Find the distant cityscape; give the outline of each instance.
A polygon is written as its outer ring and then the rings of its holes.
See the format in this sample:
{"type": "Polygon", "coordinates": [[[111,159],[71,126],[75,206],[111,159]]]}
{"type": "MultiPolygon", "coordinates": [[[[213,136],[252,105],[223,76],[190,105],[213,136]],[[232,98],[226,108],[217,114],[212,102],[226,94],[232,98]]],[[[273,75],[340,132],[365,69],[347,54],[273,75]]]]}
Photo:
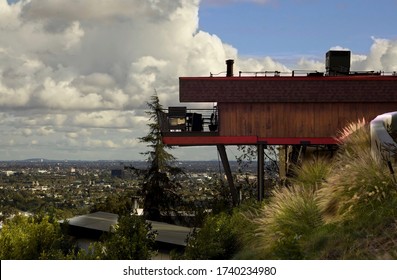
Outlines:
{"type": "MultiPolygon", "coordinates": [[[[141,185],[138,171],[147,169],[147,161],[126,161],[100,160],[96,161],[52,160],[35,158],[15,161],[0,161],[0,221],[18,213],[37,213],[41,211],[47,212],[56,211],[58,216],[69,217],[90,212],[94,206],[105,202],[109,196],[138,196],[141,185]]],[[[184,200],[192,203],[203,202],[219,197],[215,179],[224,177],[222,164],[217,161],[179,161],[175,163],[185,172],[178,179],[182,186],[179,192],[184,200]]],[[[254,163],[243,171],[248,174],[255,174],[256,164],[254,163]]],[[[235,161],[231,161],[230,165],[233,172],[238,172],[239,164],[235,161]]],[[[250,175],[251,180],[255,180],[255,175],[250,175]]]]}
{"type": "MultiPolygon", "coordinates": [[[[118,169],[125,167],[133,167],[139,169],[144,169],[148,166],[146,161],[136,161],[114,160],[99,160],[95,161],[75,160],[54,160],[38,158],[31,158],[33,159],[0,161],[0,171],[4,172],[8,170],[26,168],[28,169],[33,168],[39,168],[51,170],[55,169],[67,169],[75,167],[81,169],[93,169],[97,168],[105,170],[118,169]]],[[[213,160],[211,161],[178,161],[175,163],[188,172],[216,172],[223,171],[222,164],[220,161],[213,160]]],[[[230,161],[230,166],[232,171],[237,171],[239,167],[238,161],[230,161]]],[[[246,168],[246,171],[251,172],[256,172],[256,163],[254,162],[246,168]]]]}

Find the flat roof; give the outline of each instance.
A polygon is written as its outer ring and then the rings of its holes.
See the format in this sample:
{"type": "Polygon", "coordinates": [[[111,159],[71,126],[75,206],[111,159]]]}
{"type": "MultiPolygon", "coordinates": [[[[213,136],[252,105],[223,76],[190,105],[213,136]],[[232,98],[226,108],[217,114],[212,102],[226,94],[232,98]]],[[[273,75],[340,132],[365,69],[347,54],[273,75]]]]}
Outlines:
{"type": "MultiPolygon", "coordinates": [[[[69,225],[80,228],[92,230],[94,231],[109,232],[111,226],[116,225],[118,221],[118,215],[116,214],[105,212],[97,212],[88,214],[74,217],[69,220],[69,225]]],[[[192,232],[192,228],[174,225],[160,222],[152,221],[149,220],[146,222],[151,223],[153,230],[157,231],[156,241],[171,244],[186,246],[186,241],[188,234],[192,232]]]]}
{"type": "Polygon", "coordinates": [[[116,214],[105,212],[100,212],[97,212],[79,216],[74,217],[69,220],[68,221],[71,226],[81,227],[100,231],[107,232],[109,231],[111,226],[117,224],[118,219],[118,215],[116,214]]]}
{"type": "Polygon", "coordinates": [[[166,243],[184,246],[188,245],[186,243],[187,236],[191,233],[193,229],[188,227],[179,226],[166,223],[159,222],[153,221],[146,221],[152,224],[152,229],[156,231],[157,231],[158,234],[156,238],[156,241],[166,243]]]}

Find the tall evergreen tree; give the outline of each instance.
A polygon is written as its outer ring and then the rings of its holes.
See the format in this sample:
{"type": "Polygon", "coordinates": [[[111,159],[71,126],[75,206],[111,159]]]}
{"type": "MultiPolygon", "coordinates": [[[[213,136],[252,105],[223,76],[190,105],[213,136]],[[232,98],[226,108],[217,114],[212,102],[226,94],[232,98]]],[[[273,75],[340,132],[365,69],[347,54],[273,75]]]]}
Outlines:
{"type": "Polygon", "coordinates": [[[147,219],[157,221],[164,220],[163,214],[169,217],[171,213],[176,213],[175,208],[180,200],[176,190],[180,184],[172,177],[182,172],[181,169],[172,165],[176,160],[174,156],[166,150],[172,148],[163,144],[160,123],[160,119],[163,108],[156,93],[147,104],[150,109],[146,112],[149,117],[149,124],[148,122],[149,131],[146,136],[139,138],[140,142],[146,143],[150,150],[141,154],[147,155],[148,167],[144,175],[144,179],[142,189],[142,193],[144,200],[144,214],[147,219]]]}

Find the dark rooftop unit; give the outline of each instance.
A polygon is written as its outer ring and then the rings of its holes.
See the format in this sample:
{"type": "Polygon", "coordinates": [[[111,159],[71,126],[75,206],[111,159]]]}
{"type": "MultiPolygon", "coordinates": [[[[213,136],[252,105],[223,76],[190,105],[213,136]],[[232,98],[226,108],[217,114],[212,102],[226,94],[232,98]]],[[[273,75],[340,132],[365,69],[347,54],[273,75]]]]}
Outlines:
{"type": "Polygon", "coordinates": [[[350,51],[344,50],[331,50],[326,53],[326,74],[329,76],[334,76],[349,75],[350,71],[351,53],[350,51]]]}

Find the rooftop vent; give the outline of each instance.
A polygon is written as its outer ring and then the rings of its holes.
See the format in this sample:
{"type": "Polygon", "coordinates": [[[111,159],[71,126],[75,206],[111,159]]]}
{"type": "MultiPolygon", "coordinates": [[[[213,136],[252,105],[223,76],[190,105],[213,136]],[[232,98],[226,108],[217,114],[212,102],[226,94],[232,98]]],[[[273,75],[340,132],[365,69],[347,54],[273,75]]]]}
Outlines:
{"type": "Polygon", "coordinates": [[[329,76],[334,76],[349,75],[350,71],[350,67],[351,53],[350,51],[342,50],[331,50],[326,53],[326,74],[329,76]]]}

